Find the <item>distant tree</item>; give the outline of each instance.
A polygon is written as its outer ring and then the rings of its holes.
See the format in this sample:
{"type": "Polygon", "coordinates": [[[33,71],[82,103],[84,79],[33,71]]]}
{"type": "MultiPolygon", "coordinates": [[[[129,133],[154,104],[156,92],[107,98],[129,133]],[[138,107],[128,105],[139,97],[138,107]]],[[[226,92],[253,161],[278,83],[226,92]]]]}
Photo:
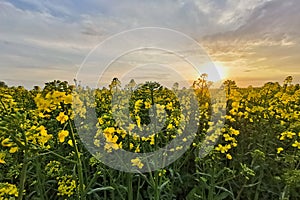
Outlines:
{"type": "Polygon", "coordinates": [[[131,90],[132,91],[137,85],[135,81],[133,80],[135,79],[131,79],[130,82],[124,87],[128,90],[131,90]]]}
{"type": "Polygon", "coordinates": [[[0,81],[0,87],[5,88],[7,88],[8,87],[4,81],[0,81]]]}
{"type": "Polygon", "coordinates": [[[75,77],[73,80],[75,84],[76,88],[78,86],[77,83],[77,79],[75,77]]]}
{"type": "Polygon", "coordinates": [[[191,86],[195,89],[197,88],[200,89],[207,89],[214,83],[212,82],[207,80],[208,76],[208,74],[204,73],[202,74],[201,74],[199,78],[195,81],[193,82],[193,86],[191,86]]]}
{"type": "Polygon", "coordinates": [[[265,98],[273,98],[274,95],[279,91],[281,87],[279,83],[277,82],[273,83],[275,82],[268,82],[264,84],[263,89],[261,92],[261,95],[265,96],[265,98]]]}
{"type": "Polygon", "coordinates": [[[287,88],[291,88],[289,87],[292,86],[293,77],[292,76],[288,76],[284,79],[283,84],[283,91],[285,92],[289,89],[287,88]]]}
{"type": "Polygon", "coordinates": [[[110,90],[113,91],[118,91],[120,89],[121,85],[121,83],[118,78],[115,77],[115,79],[114,77],[110,85],[109,86],[110,90]]]}
{"type": "Polygon", "coordinates": [[[53,80],[55,81],[53,81],[46,83],[45,84],[45,88],[44,86],[43,93],[47,94],[45,93],[51,92],[55,90],[63,92],[72,93],[72,90],[75,88],[71,85],[69,85],[67,81],[53,80]]]}
{"type": "Polygon", "coordinates": [[[227,81],[223,82],[222,87],[222,89],[224,89],[226,93],[226,94],[228,97],[231,93],[231,91],[237,88],[236,82],[232,80],[225,80],[227,81]]]}
{"type": "Polygon", "coordinates": [[[177,82],[175,82],[172,87],[173,90],[176,91],[179,89],[179,83],[177,82]]]}
{"type": "Polygon", "coordinates": [[[293,78],[292,76],[287,76],[284,81],[285,82],[283,82],[285,86],[288,86],[292,84],[293,78]]]}
{"type": "Polygon", "coordinates": [[[209,101],[210,97],[210,93],[209,89],[213,83],[213,82],[207,80],[208,74],[204,73],[197,79],[197,80],[193,82],[192,88],[195,92],[196,96],[197,96],[199,105],[200,105],[209,101]]]}
{"type": "Polygon", "coordinates": [[[41,89],[39,86],[35,86],[34,85],[33,90],[38,91],[42,90],[41,89]]]}

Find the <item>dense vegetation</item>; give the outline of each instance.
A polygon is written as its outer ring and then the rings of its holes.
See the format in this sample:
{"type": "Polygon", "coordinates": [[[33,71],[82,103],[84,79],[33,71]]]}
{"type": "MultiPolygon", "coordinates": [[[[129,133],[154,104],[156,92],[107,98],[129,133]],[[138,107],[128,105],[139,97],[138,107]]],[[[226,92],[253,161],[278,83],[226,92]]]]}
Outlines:
{"type": "MultiPolygon", "coordinates": [[[[300,199],[300,122],[300,84],[292,84],[292,77],[287,77],[282,85],[270,82],[259,88],[238,88],[234,81],[229,80],[224,82],[222,90],[226,96],[226,109],[223,118],[225,124],[208,137],[210,143],[216,143],[207,156],[203,157],[199,156],[211,127],[215,125],[211,120],[215,102],[211,94],[210,85],[204,74],[189,88],[180,89],[176,83],[171,90],[154,82],[148,82],[137,86],[133,80],[123,88],[116,77],[107,88],[95,89],[76,87],[60,81],[47,82],[44,88],[35,87],[31,90],[27,90],[22,87],[9,87],[1,81],[0,91],[0,199],[37,199],[41,200],[54,199],[206,199],[212,200],[231,199],[253,200],[264,199],[300,199]],[[197,129],[192,134],[193,140],[180,158],[164,168],[144,173],[138,173],[149,166],[149,162],[138,158],[131,159],[131,166],[135,168],[137,173],[124,172],[106,166],[87,151],[87,147],[99,148],[108,153],[123,150],[139,153],[154,151],[164,146],[180,135],[185,124],[181,122],[185,115],[195,117],[189,121],[197,124],[197,129]],[[95,110],[97,118],[96,132],[89,132],[92,143],[85,141],[89,145],[83,145],[78,133],[79,126],[75,126],[74,119],[86,119],[90,110],[95,110]],[[142,137],[135,133],[150,124],[154,119],[163,124],[152,132],[142,137]],[[127,106],[130,118],[127,129],[122,129],[122,119],[126,118],[122,109],[127,106]],[[195,92],[198,109],[193,108],[191,91],[195,92]],[[130,95],[127,103],[123,98],[126,93],[130,95]],[[185,110],[194,110],[195,112],[184,113],[185,110]],[[95,97],[95,101],[87,101],[91,97],[95,97]],[[164,112],[165,120],[160,118],[164,112]]],[[[181,151],[184,145],[178,145],[169,151],[181,151]]],[[[188,136],[181,139],[183,143],[189,140],[188,136]]]]}

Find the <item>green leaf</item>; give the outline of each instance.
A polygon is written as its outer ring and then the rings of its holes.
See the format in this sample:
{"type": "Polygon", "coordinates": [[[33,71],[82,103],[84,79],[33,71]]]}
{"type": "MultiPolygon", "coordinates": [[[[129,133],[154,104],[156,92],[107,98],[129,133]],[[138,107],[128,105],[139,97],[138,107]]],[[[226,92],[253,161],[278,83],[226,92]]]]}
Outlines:
{"type": "Polygon", "coordinates": [[[227,189],[223,187],[217,186],[215,186],[216,188],[224,191],[223,194],[224,192],[228,194],[227,196],[230,194],[231,197],[234,198],[234,196],[232,192],[227,189]]]}
{"type": "Polygon", "coordinates": [[[214,198],[216,200],[222,200],[229,196],[229,193],[225,192],[222,192],[222,193],[214,198]]]}
{"type": "Polygon", "coordinates": [[[165,181],[162,185],[159,186],[159,190],[162,190],[164,186],[165,187],[170,181],[171,180],[169,180],[165,181]]]}
{"type": "Polygon", "coordinates": [[[106,187],[97,188],[90,190],[87,194],[89,195],[95,192],[102,191],[110,190],[114,190],[114,188],[110,186],[108,186],[106,187]]]}

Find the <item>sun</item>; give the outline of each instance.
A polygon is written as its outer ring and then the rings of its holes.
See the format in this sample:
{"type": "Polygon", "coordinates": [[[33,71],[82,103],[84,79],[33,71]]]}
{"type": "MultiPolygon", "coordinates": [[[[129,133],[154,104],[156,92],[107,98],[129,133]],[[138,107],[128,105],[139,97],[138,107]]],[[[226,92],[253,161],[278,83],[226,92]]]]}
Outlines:
{"type": "Polygon", "coordinates": [[[201,66],[200,67],[199,69],[201,73],[205,73],[208,74],[208,79],[209,81],[218,82],[222,81],[227,78],[227,75],[226,68],[222,63],[218,62],[209,62],[211,63],[207,63],[201,66]]]}

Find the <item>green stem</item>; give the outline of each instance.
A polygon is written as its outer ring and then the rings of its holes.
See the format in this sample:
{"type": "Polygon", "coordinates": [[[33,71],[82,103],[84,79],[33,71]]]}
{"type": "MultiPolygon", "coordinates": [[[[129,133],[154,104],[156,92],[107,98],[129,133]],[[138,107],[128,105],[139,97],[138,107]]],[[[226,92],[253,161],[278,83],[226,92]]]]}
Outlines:
{"type": "Polygon", "coordinates": [[[238,177],[239,176],[233,176],[231,177],[230,177],[221,181],[216,183],[216,185],[220,185],[234,179],[238,177]]]}
{"type": "Polygon", "coordinates": [[[24,131],[22,131],[22,138],[24,141],[24,152],[23,165],[20,178],[20,181],[18,195],[18,200],[22,200],[24,194],[23,194],[25,186],[27,170],[29,163],[28,146],[28,142],[24,131]]]}
{"type": "Polygon", "coordinates": [[[18,200],[22,200],[23,198],[23,193],[25,185],[26,179],[26,175],[29,162],[28,156],[28,152],[27,147],[25,150],[23,162],[23,165],[21,173],[20,180],[18,195],[18,200]]]}
{"type": "Polygon", "coordinates": [[[89,182],[86,188],[84,194],[83,192],[83,196],[86,196],[89,190],[89,188],[93,187],[92,186],[96,181],[99,176],[100,171],[102,170],[99,169],[98,168],[96,172],[95,172],[93,177],[89,182]]]}
{"type": "MultiPolygon", "coordinates": [[[[110,173],[111,172],[107,170],[107,172],[106,172],[109,176],[110,182],[110,186],[111,186],[117,191],[118,195],[119,193],[118,200],[120,199],[125,200],[124,195],[120,190],[118,186],[120,185],[116,184],[115,183],[115,182],[111,180],[114,180],[114,175],[110,173]]],[[[113,198],[115,198],[115,196],[113,192],[112,194],[112,198],[108,199],[111,200],[113,198]]],[[[123,173],[121,172],[118,173],[122,173],[123,176],[123,173]]]]}
{"type": "MultiPolygon", "coordinates": [[[[108,173],[108,174],[110,173],[106,171],[103,176],[103,185],[106,186],[107,184],[106,174],[108,173]]],[[[104,194],[104,200],[107,200],[107,192],[105,189],[104,194]]]]}
{"type": "Polygon", "coordinates": [[[77,145],[73,128],[72,124],[70,120],[68,120],[69,125],[70,127],[71,133],[71,137],[74,147],[77,160],[77,166],[79,181],[79,195],[81,200],[85,200],[87,198],[84,195],[84,184],[83,171],[82,167],[81,156],[77,145]]]}
{"type": "Polygon", "coordinates": [[[247,181],[247,179],[244,184],[238,192],[237,195],[236,200],[239,200],[241,197],[243,191],[246,185],[247,181]]]}
{"type": "Polygon", "coordinates": [[[215,189],[215,185],[216,187],[215,182],[215,178],[216,170],[217,169],[213,168],[213,173],[211,179],[211,187],[209,189],[208,196],[208,200],[212,200],[214,199],[215,189]]]}
{"type": "Polygon", "coordinates": [[[262,180],[264,176],[263,175],[263,171],[261,170],[259,178],[259,184],[257,186],[255,194],[254,200],[258,200],[259,198],[260,193],[259,190],[260,192],[260,188],[262,181],[262,180]]]}
{"type": "Polygon", "coordinates": [[[137,189],[137,193],[136,200],[139,200],[140,192],[140,176],[138,176],[138,182],[137,189]]]}
{"type": "Polygon", "coordinates": [[[155,171],[155,189],[154,187],[155,191],[154,190],[155,194],[154,198],[155,200],[159,200],[160,199],[159,196],[160,198],[160,193],[158,181],[158,171],[155,171]]]}
{"type": "Polygon", "coordinates": [[[132,174],[130,173],[129,172],[127,177],[128,191],[128,200],[133,200],[133,196],[132,181],[132,174]]]}
{"type": "Polygon", "coordinates": [[[39,156],[47,155],[48,154],[52,154],[68,162],[70,162],[76,164],[77,162],[73,160],[68,159],[54,152],[47,149],[46,150],[47,152],[39,154],[39,156]]]}

